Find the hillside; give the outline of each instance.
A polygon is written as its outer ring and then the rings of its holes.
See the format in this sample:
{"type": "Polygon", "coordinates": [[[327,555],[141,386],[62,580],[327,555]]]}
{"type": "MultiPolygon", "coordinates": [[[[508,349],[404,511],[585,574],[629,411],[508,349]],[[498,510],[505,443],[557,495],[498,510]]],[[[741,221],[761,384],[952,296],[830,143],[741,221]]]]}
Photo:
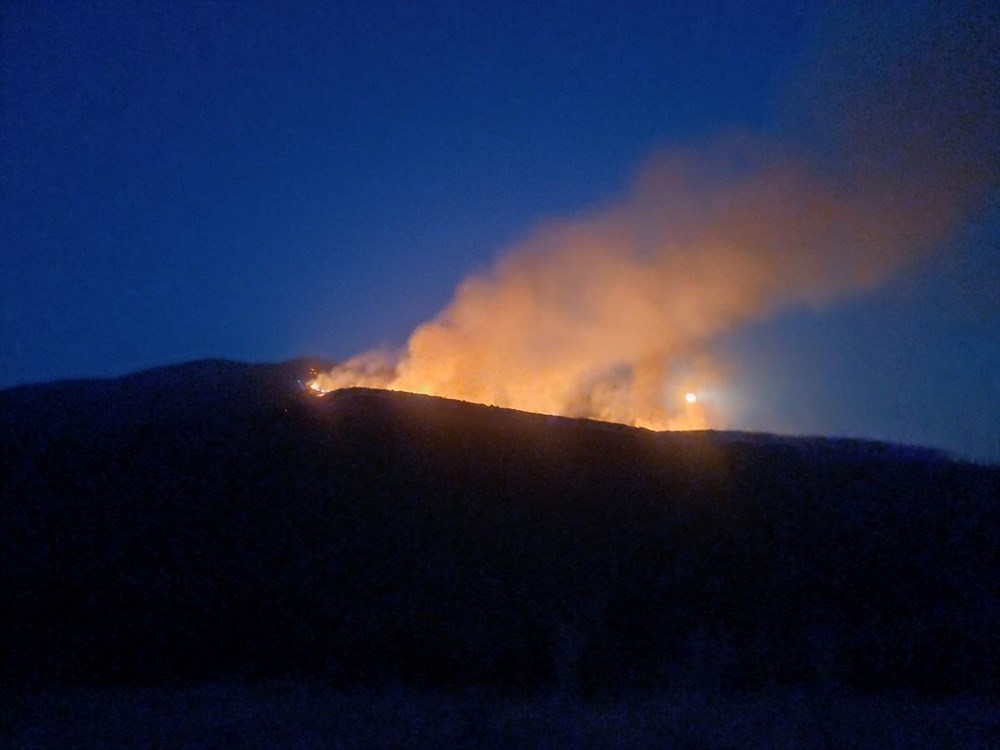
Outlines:
{"type": "Polygon", "coordinates": [[[402,683],[446,689],[480,685],[509,690],[556,684],[590,698],[707,682],[740,688],[830,681],[867,689],[904,688],[937,693],[994,692],[1000,684],[1000,469],[957,462],[932,451],[861,441],[712,432],[661,433],[581,420],[547,417],[429,397],[356,388],[312,398],[295,383],[309,364],[257,365],[210,361],[148,371],[114,380],[55,383],[0,391],[0,637],[6,684],[172,684],[232,678],[318,677],[335,685],[402,683]]]}

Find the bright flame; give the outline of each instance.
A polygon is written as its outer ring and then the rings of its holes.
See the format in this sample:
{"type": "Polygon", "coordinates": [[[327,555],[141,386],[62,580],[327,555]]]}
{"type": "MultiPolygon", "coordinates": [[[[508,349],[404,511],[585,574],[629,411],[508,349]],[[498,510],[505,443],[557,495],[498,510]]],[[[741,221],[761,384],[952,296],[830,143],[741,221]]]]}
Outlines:
{"type": "Polygon", "coordinates": [[[686,402],[690,404],[693,404],[697,402],[697,397],[695,393],[691,392],[687,392],[684,397],[686,402]]]}

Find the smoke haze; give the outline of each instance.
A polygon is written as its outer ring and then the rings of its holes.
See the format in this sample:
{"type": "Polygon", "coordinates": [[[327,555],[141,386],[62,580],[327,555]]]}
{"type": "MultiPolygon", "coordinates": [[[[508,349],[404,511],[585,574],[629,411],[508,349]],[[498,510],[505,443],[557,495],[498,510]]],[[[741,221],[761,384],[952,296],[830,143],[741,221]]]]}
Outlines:
{"type": "Polygon", "coordinates": [[[937,249],[997,183],[997,24],[990,11],[969,10],[961,17],[923,14],[894,29],[874,28],[859,14],[846,14],[822,53],[794,88],[803,129],[784,144],[751,135],[724,136],[705,146],[665,151],[650,158],[620,201],[587,215],[544,223],[499,256],[492,268],[462,281],[449,305],[432,320],[418,326],[400,353],[371,352],[357,356],[315,381],[324,391],[354,385],[393,388],[547,413],[589,417],[658,428],[725,427],[725,416],[703,400],[689,405],[682,396],[726,379],[726,367],[709,356],[709,346],[723,334],[787,307],[818,304],[874,286],[937,249]]]}

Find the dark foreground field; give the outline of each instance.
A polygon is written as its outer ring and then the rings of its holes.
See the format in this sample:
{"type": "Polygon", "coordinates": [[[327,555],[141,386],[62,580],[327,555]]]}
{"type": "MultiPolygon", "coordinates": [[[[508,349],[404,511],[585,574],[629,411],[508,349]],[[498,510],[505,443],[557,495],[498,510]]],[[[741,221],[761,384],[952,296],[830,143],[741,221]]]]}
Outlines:
{"type": "Polygon", "coordinates": [[[995,735],[1000,674],[1000,468],[974,465],[925,449],[862,441],[717,432],[662,433],[389,392],[353,389],[314,399],[296,385],[308,363],[266,366],[211,361],[155,370],[114,380],[59,383],[0,391],[0,683],[6,736],[18,747],[366,747],[370,746],[977,747],[995,735]]]}
{"type": "Polygon", "coordinates": [[[526,749],[539,748],[711,748],[741,750],[788,748],[831,750],[847,748],[954,748],[984,750],[995,748],[1000,731],[1000,704],[983,698],[927,698],[908,693],[864,694],[842,689],[785,688],[743,693],[688,691],[590,705],[554,692],[504,697],[476,691],[452,694],[393,687],[343,693],[317,682],[284,682],[255,685],[214,683],[185,688],[94,688],[51,691],[33,696],[20,708],[9,737],[11,750],[145,748],[271,750],[275,748],[348,748],[362,750],[385,748],[526,749]]]}

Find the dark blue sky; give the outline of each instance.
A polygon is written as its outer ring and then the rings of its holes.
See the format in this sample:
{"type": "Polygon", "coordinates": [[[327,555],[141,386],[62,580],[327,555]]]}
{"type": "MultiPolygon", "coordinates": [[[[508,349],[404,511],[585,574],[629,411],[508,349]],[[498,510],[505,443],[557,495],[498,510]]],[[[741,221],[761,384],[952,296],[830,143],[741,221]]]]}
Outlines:
{"type": "MultiPolygon", "coordinates": [[[[72,377],[116,375],[149,366],[212,356],[264,362],[310,354],[339,359],[380,344],[401,345],[412,328],[441,310],[464,275],[478,271],[541,220],[577,215],[621,196],[644,159],[657,150],[742,130],[796,143],[810,140],[803,89],[839,30],[821,3],[623,3],[280,3],[276,2],[54,3],[9,1],[0,10],[0,261],[0,386],[72,377]]],[[[937,253],[870,292],[849,295],[818,309],[791,309],[732,333],[717,345],[733,363],[733,426],[801,432],[859,435],[934,445],[979,458],[1000,460],[1000,207],[994,189],[937,253]]]]}

